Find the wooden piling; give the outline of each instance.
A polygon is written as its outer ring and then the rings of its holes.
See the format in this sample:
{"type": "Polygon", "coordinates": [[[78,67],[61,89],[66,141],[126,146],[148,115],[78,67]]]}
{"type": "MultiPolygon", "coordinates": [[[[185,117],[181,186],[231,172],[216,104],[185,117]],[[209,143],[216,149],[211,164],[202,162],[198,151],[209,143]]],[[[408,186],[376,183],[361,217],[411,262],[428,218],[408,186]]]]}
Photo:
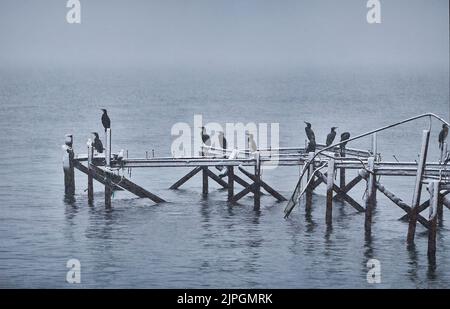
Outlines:
{"type": "MultiPolygon", "coordinates": [[[[340,181],[339,186],[341,190],[344,190],[346,185],[346,179],[345,168],[340,168],[339,177],[340,175],[340,181]]],[[[340,157],[342,157],[342,158],[346,157],[346,150],[345,145],[340,145],[340,157]]]]}
{"type": "Polygon", "coordinates": [[[414,241],[415,236],[416,224],[418,213],[417,209],[419,205],[420,201],[422,184],[422,179],[424,172],[426,163],[430,133],[430,130],[423,130],[422,139],[422,143],[419,161],[417,169],[416,179],[415,182],[415,186],[411,208],[411,211],[409,219],[409,224],[407,238],[407,243],[411,245],[414,241]]]}
{"type": "Polygon", "coordinates": [[[94,149],[93,144],[91,139],[89,139],[87,143],[88,147],[88,204],[92,204],[94,199],[93,184],[93,171],[91,167],[93,164],[94,149]]]}
{"type": "Polygon", "coordinates": [[[70,133],[65,136],[65,144],[63,147],[65,151],[63,155],[63,163],[64,179],[65,193],[67,196],[71,196],[75,194],[75,181],[74,166],[73,162],[74,158],[73,143],[73,137],[70,133]]]}
{"type": "MultiPolygon", "coordinates": [[[[105,158],[105,162],[106,168],[108,171],[111,166],[111,129],[109,128],[107,129],[106,130],[106,137],[105,158]]],[[[106,209],[111,207],[112,185],[112,184],[109,173],[107,173],[109,172],[105,173],[105,205],[106,209]]]]}
{"type": "Polygon", "coordinates": [[[228,181],[228,201],[230,201],[233,199],[234,193],[234,167],[232,166],[228,166],[227,169],[228,169],[227,173],[228,181]]]}
{"type": "Polygon", "coordinates": [[[335,160],[331,159],[328,161],[327,180],[327,194],[326,215],[326,223],[331,225],[332,221],[332,207],[333,195],[334,175],[335,160]]]}
{"type": "Polygon", "coordinates": [[[375,159],[376,162],[377,160],[377,133],[373,133],[372,136],[371,142],[372,142],[371,150],[372,154],[375,159]]]}
{"type": "Polygon", "coordinates": [[[368,171],[369,173],[367,183],[367,188],[365,204],[365,229],[366,233],[371,233],[372,213],[375,202],[375,197],[376,185],[375,187],[376,181],[374,173],[374,162],[375,158],[373,157],[369,157],[368,160],[368,171]]]}
{"type": "Polygon", "coordinates": [[[429,183],[430,203],[429,223],[428,236],[428,258],[435,258],[436,250],[436,240],[437,220],[437,216],[439,200],[439,181],[433,181],[429,183]]]}
{"type": "Polygon", "coordinates": [[[306,199],[305,208],[306,210],[310,210],[312,206],[312,199],[313,189],[312,184],[314,181],[314,179],[312,181],[311,178],[314,178],[314,159],[313,160],[315,153],[313,152],[309,152],[308,157],[310,164],[308,168],[307,175],[307,182],[308,184],[306,188],[305,195],[306,199]]]}
{"type": "Polygon", "coordinates": [[[204,196],[208,195],[208,166],[207,168],[206,166],[202,168],[202,193],[204,196]]]}
{"type": "Polygon", "coordinates": [[[258,150],[256,153],[255,151],[255,161],[256,159],[255,169],[254,196],[254,210],[258,211],[259,209],[260,211],[260,203],[261,189],[260,191],[261,186],[260,182],[261,176],[261,165],[260,154],[258,150]]]}
{"type": "Polygon", "coordinates": [[[105,160],[106,166],[110,167],[111,165],[111,130],[109,127],[106,131],[105,142],[106,142],[105,149],[105,160]]]}

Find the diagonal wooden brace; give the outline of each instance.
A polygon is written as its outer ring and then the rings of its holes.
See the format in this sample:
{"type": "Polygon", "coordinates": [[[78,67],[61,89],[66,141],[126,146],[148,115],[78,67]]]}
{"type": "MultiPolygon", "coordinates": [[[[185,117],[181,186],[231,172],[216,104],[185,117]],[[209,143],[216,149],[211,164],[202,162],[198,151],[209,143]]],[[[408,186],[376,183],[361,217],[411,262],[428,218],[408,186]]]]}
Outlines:
{"type": "Polygon", "coordinates": [[[241,191],[233,197],[232,202],[235,203],[243,197],[249,193],[252,192],[254,193],[256,184],[251,184],[251,185],[247,187],[241,191]]]}
{"type": "MultiPolygon", "coordinates": [[[[264,181],[260,180],[260,183],[263,188],[270,194],[279,201],[286,201],[287,199],[274,189],[266,183],[264,181]]],[[[248,177],[254,181],[257,181],[256,176],[245,170],[244,168],[240,167],[239,166],[239,170],[248,177]]]]}
{"type": "Polygon", "coordinates": [[[177,189],[187,181],[194,176],[203,169],[201,168],[203,167],[197,167],[184,176],[170,187],[170,189],[177,189]]]}

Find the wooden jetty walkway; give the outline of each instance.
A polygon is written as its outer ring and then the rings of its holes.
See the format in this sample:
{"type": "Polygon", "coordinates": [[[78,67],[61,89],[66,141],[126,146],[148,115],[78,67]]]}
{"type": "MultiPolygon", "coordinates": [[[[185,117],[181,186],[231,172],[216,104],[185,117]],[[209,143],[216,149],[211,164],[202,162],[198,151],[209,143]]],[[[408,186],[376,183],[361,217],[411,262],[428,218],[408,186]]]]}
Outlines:
{"type": "Polygon", "coordinates": [[[198,173],[202,173],[202,193],[206,196],[209,190],[207,185],[210,179],[228,191],[227,198],[230,203],[236,203],[243,197],[249,194],[253,195],[254,209],[260,211],[262,194],[268,194],[279,202],[288,201],[284,211],[286,219],[303,196],[305,197],[305,209],[310,210],[312,206],[312,197],[314,190],[322,184],[326,185],[326,205],[325,224],[332,224],[333,201],[339,199],[365,215],[364,231],[370,235],[372,223],[372,213],[376,205],[378,191],[406,213],[401,219],[408,222],[407,244],[414,243],[417,221],[428,230],[428,256],[434,258],[436,250],[436,231],[443,221],[443,207],[450,208],[450,173],[445,162],[447,157],[447,144],[445,143],[438,162],[427,161],[428,150],[432,118],[449,125],[445,120],[431,113],[427,113],[367,132],[330,146],[318,145],[316,151],[307,154],[304,147],[293,147],[260,149],[252,153],[247,150],[238,151],[237,157],[232,151],[203,146],[204,156],[176,158],[172,157],[129,158],[124,149],[117,153],[111,153],[111,128],[105,131],[105,155],[94,154],[93,139],[87,141],[87,154],[75,155],[73,147],[73,135],[66,135],[63,162],[65,190],[66,195],[73,195],[75,191],[75,169],[87,175],[89,204],[93,203],[93,180],[99,181],[105,188],[105,207],[111,207],[111,195],[114,190],[124,190],[142,198],[147,198],[156,203],[166,202],[163,198],[145,189],[119,173],[122,170],[138,168],[184,167],[193,169],[173,184],[170,189],[176,190],[198,173]],[[377,133],[422,118],[430,118],[430,128],[422,131],[422,143],[418,162],[396,162],[382,161],[377,149],[377,133]],[[272,186],[262,179],[261,168],[274,165],[279,166],[295,166],[301,168],[301,173],[292,196],[288,199],[272,186]],[[380,183],[379,176],[400,177],[415,177],[415,185],[411,203],[405,202],[380,183]],[[346,147],[346,143],[366,137],[372,137],[372,148],[368,151],[346,147]],[[351,197],[349,193],[359,182],[364,182],[366,186],[364,202],[360,203],[351,197]],[[422,188],[425,184],[430,197],[421,203],[422,188]],[[355,174],[349,182],[346,178],[352,170],[355,174]],[[429,208],[429,215],[424,217],[421,213],[429,208]],[[235,192],[236,183],[242,187],[239,192],[235,192]],[[338,183],[335,177],[339,171],[338,183]]]}

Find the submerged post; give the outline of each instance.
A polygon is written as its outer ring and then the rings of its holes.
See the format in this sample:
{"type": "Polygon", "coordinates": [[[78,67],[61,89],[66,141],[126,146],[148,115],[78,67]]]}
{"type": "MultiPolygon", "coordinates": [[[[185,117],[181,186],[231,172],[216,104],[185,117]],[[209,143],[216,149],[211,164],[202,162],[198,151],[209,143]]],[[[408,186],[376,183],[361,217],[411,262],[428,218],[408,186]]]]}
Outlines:
{"type": "Polygon", "coordinates": [[[428,241],[428,258],[435,258],[436,248],[436,240],[437,220],[437,216],[439,201],[439,181],[433,181],[429,183],[430,203],[429,218],[428,241]]]}
{"type": "Polygon", "coordinates": [[[422,183],[422,178],[424,173],[427,155],[430,132],[429,130],[423,130],[422,137],[422,143],[419,161],[417,169],[416,179],[415,182],[415,186],[412,203],[410,213],[409,220],[409,224],[407,238],[407,242],[410,244],[414,242],[417,218],[418,214],[418,207],[420,202],[422,183]]]}
{"type": "Polygon", "coordinates": [[[73,137],[70,133],[65,136],[65,145],[62,146],[65,151],[63,155],[63,163],[64,179],[65,191],[65,195],[75,195],[75,179],[73,159],[74,159],[73,142],[73,137]]]}
{"type": "Polygon", "coordinates": [[[314,176],[314,157],[315,153],[313,152],[309,152],[308,157],[308,159],[310,163],[307,173],[307,185],[305,193],[306,199],[305,209],[307,210],[311,209],[312,203],[312,199],[314,176]]]}
{"type": "Polygon", "coordinates": [[[233,199],[234,193],[234,166],[228,166],[227,169],[228,169],[227,173],[228,179],[228,201],[230,201],[233,199]]]}
{"type": "Polygon", "coordinates": [[[207,194],[208,196],[208,167],[204,166],[202,170],[202,194],[206,196],[207,194]]]}
{"type": "Polygon", "coordinates": [[[261,177],[260,171],[261,173],[261,165],[260,154],[258,150],[256,153],[255,151],[255,179],[254,183],[255,187],[254,196],[254,210],[259,210],[260,208],[260,196],[261,194],[260,189],[261,185],[260,181],[261,177]]]}
{"type": "Polygon", "coordinates": [[[333,194],[334,178],[335,160],[331,158],[328,162],[327,179],[327,195],[326,216],[326,221],[327,225],[332,223],[332,208],[333,194]]]}
{"type": "Polygon", "coordinates": [[[375,200],[376,182],[374,171],[374,162],[375,158],[373,157],[369,157],[368,160],[368,171],[369,173],[367,183],[367,188],[366,199],[365,208],[366,206],[365,213],[365,229],[366,233],[371,233],[372,213],[375,204],[375,200]]]}
{"type": "Polygon", "coordinates": [[[94,199],[93,192],[93,172],[92,167],[91,167],[93,163],[94,149],[93,144],[91,139],[88,139],[87,145],[88,147],[88,203],[90,204],[92,203],[94,199]]]}

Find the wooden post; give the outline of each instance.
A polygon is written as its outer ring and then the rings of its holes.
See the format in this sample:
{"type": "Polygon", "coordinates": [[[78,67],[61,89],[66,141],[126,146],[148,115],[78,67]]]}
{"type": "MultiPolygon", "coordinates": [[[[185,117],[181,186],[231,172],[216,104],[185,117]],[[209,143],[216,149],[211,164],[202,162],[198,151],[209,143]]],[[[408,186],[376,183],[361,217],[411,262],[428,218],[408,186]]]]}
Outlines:
{"type": "Polygon", "coordinates": [[[75,179],[73,159],[74,159],[73,142],[73,137],[70,133],[65,136],[65,145],[62,147],[65,151],[63,155],[63,166],[64,176],[65,194],[70,196],[75,194],[75,179]]]}
{"type": "Polygon", "coordinates": [[[93,171],[91,167],[93,163],[94,149],[93,144],[91,139],[89,139],[87,143],[88,147],[88,203],[91,205],[94,199],[93,188],[93,171]]]}
{"type": "Polygon", "coordinates": [[[207,168],[206,166],[202,168],[202,180],[203,178],[202,187],[202,194],[206,196],[207,194],[208,196],[208,166],[207,168]]]}
{"type": "Polygon", "coordinates": [[[261,185],[260,183],[261,173],[261,169],[260,152],[258,151],[256,152],[255,153],[255,161],[256,159],[255,166],[255,179],[254,183],[255,187],[254,196],[254,210],[260,210],[260,196],[261,194],[260,189],[261,185]]]}
{"type": "Polygon", "coordinates": [[[111,129],[109,128],[107,129],[106,130],[106,134],[105,161],[106,166],[105,183],[105,205],[106,209],[111,207],[112,185],[111,180],[109,174],[110,170],[109,169],[111,166],[111,129]]]}
{"type": "Polygon", "coordinates": [[[105,149],[105,160],[106,166],[110,167],[111,165],[111,130],[109,127],[107,130],[106,128],[106,133],[105,144],[106,142],[105,149]]]}
{"type": "Polygon", "coordinates": [[[440,157],[440,162],[441,164],[444,163],[444,162],[446,158],[448,148],[448,144],[445,142],[444,141],[443,146],[441,150],[440,157]]]}
{"type": "Polygon", "coordinates": [[[314,160],[313,160],[315,153],[313,152],[309,152],[308,157],[308,159],[310,163],[307,173],[307,182],[308,184],[305,192],[306,200],[305,208],[306,210],[310,210],[312,206],[312,195],[313,191],[312,186],[314,181],[315,180],[310,178],[314,178],[314,160]]]}
{"type": "MultiPolygon", "coordinates": [[[[345,190],[344,189],[346,185],[346,181],[345,168],[340,168],[340,174],[339,172],[340,178],[340,183],[339,185],[341,190],[345,190]]],[[[345,145],[341,145],[340,148],[340,157],[345,157],[346,155],[345,145]]]]}
{"type": "Polygon", "coordinates": [[[228,169],[227,173],[228,179],[228,201],[230,201],[233,199],[234,193],[234,166],[228,166],[227,169],[228,169]]]}
{"type": "Polygon", "coordinates": [[[334,175],[335,160],[331,159],[328,161],[327,180],[327,195],[326,216],[326,223],[331,225],[332,221],[332,207],[333,195],[334,175]]]}
{"type": "Polygon", "coordinates": [[[413,244],[415,236],[416,224],[418,213],[417,209],[419,205],[421,195],[422,179],[424,172],[426,163],[430,133],[430,130],[423,130],[422,139],[422,143],[419,161],[417,171],[415,183],[415,188],[411,208],[411,213],[409,219],[409,225],[408,229],[407,240],[408,244],[413,244]]]}
{"type": "Polygon", "coordinates": [[[377,133],[373,133],[372,136],[372,148],[371,150],[373,155],[375,159],[376,162],[377,160],[377,133]]]}
{"type": "Polygon", "coordinates": [[[371,233],[372,213],[375,202],[374,193],[375,195],[376,187],[376,181],[374,173],[373,174],[374,168],[374,162],[375,158],[373,157],[369,157],[368,160],[368,170],[369,172],[367,184],[368,187],[366,195],[365,212],[365,229],[366,233],[371,233]]]}
{"type": "Polygon", "coordinates": [[[428,236],[428,258],[435,258],[436,248],[436,240],[437,220],[437,216],[439,200],[439,181],[433,181],[429,183],[430,203],[429,223],[428,236]]]}

